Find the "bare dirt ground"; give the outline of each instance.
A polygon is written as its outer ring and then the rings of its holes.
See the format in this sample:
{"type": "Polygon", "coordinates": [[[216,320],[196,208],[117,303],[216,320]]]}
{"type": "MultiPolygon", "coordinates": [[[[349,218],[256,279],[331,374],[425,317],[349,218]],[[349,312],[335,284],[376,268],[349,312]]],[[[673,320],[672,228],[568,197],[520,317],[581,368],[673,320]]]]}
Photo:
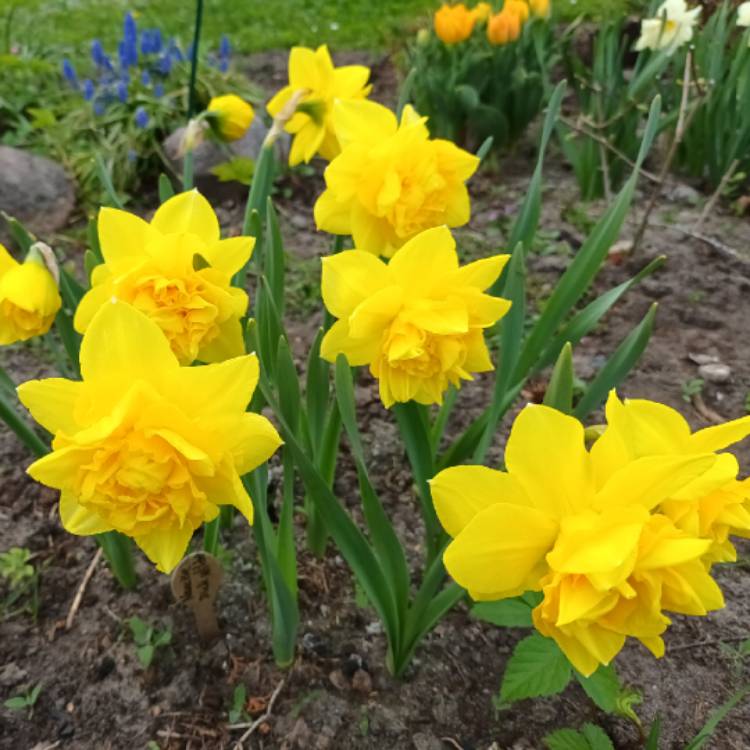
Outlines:
{"type": "MultiPolygon", "coordinates": [[[[300,551],[300,627],[297,657],[289,671],[274,667],[269,627],[255,549],[249,530],[238,518],[225,544],[231,552],[218,606],[223,637],[207,649],[199,644],[190,612],[173,602],[168,579],[141,561],[139,590],[123,594],[102,562],[94,574],[71,629],[64,630],[65,615],[96,549],[93,540],[71,537],[59,527],[55,496],[23,475],[31,457],[0,427],[0,552],[16,545],[30,549],[41,575],[39,616],[18,616],[0,623],[0,698],[5,699],[41,682],[43,686],[32,716],[0,708],[0,749],[231,748],[244,730],[227,728],[234,687],[243,683],[259,714],[282,682],[271,716],[244,745],[259,748],[470,750],[541,748],[545,733],[593,720],[607,729],[619,749],[643,747],[637,726],[599,713],[576,684],[554,698],[522,702],[498,713],[492,704],[506,660],[523,631],[497,629],[472,620],[462,603],[425,639],[403,681],[392,680],[384,669],[384,639],[373,612],[356,605],[353,580],[333,547],[322,561],[300,551]],[[172,630],[172,642],[147,670],[140,666],[125,619],[134,615],[172,630]]],[[[656,330],[645,356],[620,390],[622,395],[657,399],[680,409],[695,427],[746,414],[750,382],[750,349],[746,341],[750,262],[750,223],[719,207],[700,232],[709,242],[688,235],[707,197],[679,184],[664,191],[639,258],[614,256],[595,282],[596,292],[615,286],[656,255],[668,255],[666,267],[634,289],[576,349],[577,375],[587,380],[655,300],[659,303],[656,330]],[[713,355],[732,370],[727,383],[705,383],[700,399],[683,399],[683,384],[698,377],[694,355],[713,355]]],[[[667,655],[657,662],[639,646],[629,645],[616,661],[623,677],[645,697],[639,711],[645,726],[658,714],[663,720],[663,750],[682,748],[717,706],[750,677],[750,667],[728,655],[725,646],[750,636],[750,545],[739,545],[740,561],[718,570],[728,607],[706,618],[676,618],[667,636],[667,655]]],[[[312,231],[311,204],[321,185],[320,177],[288,177],[277,197],[289,255],[290,330],[296,352],[302,359],[320,319],[317,298],[319,255],[327,252],[328,240],[312,231]]],[[[539,247],[530,260],[531,301],[541,302],[584,238],[587,224],[604,206],[578,204],[575,183],[554,152],[548,160],[539,247]]],[[[486,168],[472,183],[474,215],[469,226],[457,232],[459,243],[469,257],[498,250],[528,184],[534,135],[512,156],[486,168]]],[[[366,376],[356,390],[374,476],[402,538],[414,552],[419,544],[418,509],[391,415],[383,409],[366,376]]],[[[750,747],[750,703],[735,709],[706,747],[727,750],[750,747]]],[[[35,346],[3,349],[3,363],[19,381],[52,371],[35,346]]],[[[350,505],[356,502],[356,478],[345,450],[336,491],[350,505]]],[[[469,413],[487,400],[486,385],[481,379],[463,391],[460,411],[469,413]]],[[[256,60],[254,73],[272,88],[280,66],[272,58],[256,60]]],[[[227,202],[220,213],[229,231],[239,225],[240,205],[227,202]]],[[[622,239],[632,237],[647,196],[641,192],[622,239]]],[[[299,550],[304,550],[302,518],[298,519],[299,550]]],[[[748,467],[750,444],[737,452],[748,467]]]]}

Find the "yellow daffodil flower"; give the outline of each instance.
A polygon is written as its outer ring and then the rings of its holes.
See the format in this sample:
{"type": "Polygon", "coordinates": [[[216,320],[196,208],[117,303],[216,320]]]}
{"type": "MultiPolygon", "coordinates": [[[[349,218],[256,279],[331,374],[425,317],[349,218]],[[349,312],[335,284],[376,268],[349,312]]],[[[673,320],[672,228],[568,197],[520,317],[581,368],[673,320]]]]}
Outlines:
{"type": "Polygon", "coordinates": [[[224,141],[234,141],[242,138],[250,126],[254,118],[254,111],[252,106],[237,95],[228,94],[212,98],[209,103],[206,111],[215,121],[215,131],[224,141]]]}
{"type": "Polygon", "coordinates": [[[326,45],[322,45],[316,50],[295,46],[290,53],[288,69],[289,84],[280,90],[268,103],[267,110],[272,117],[278,116],[292,97],[304,91],[295,113],[285,124],[285,130],[294,136],[289,157],[290,166],[309,161],[317,154],[327,160],[333,159],[341,150],[332,124],[332,108],[335,100],[362,99],[368,96],[372,87],[367,84],[370,74],[369,68],[359,65],[352,65],[335,68],[326,45]]]}
{"type": "Polygon", "coordinates": [[[101,208],[98,219],[99,237],[104,263],[94,269],[91,280],[92,288],[83,298],[76,312],[74,322],[77,331],[85,332],[96,312],[115,297],[131,304],[154,320],[164,332],[181,363],[188,364],[197,359],[204,362],[216,362],[243,354],[245,350],[240,320],[249,306],[246,291],[231,286],[232,276],[246,264],[253,250],[254,238],[237,237],[221,240],[218,219],[207,200],[194,190],[173,196],[159,208],[149,224],[132,213],[110,208],[101,208]]]}
{"type": "Polygon", "coordinates": [[[515,13],[504,10],[489,19],[487,26],[487,37],[489,42],[494,45],[503,45],[517,40],[521,33],[522,22],[519,16],[515,13]]]}
{"type": "Polygon", "coordinates": [[[62,303],[57,284],[41,257],[36,253],[31,253],[23,263],[18,263],[0,243],[0,346],[30,339],[48,332],[62,303]]]}
{"type": "Polygon", "coordinates": [[[694,28],[698,22],[701,12],[701,6],[689,9],[685,0],[665,0],[655,13],[655,17],[642,20],[641,25],[641,33],[634,48],[639,51],[644,49],[659,50],[667,50],[670,54],[693,38],[694,28]]]}
{"type": "Polygon", "coordinates": [[[219,505],[233,505],[252,523],[254,507],[239,478],[268,459],[282,442],[267,418],[245,411],[258,381],[258,362],[255,355],[246,355],[212,365],[182,368],[157,324],[125,302],[108,303],[96,313],[83,339],[81,350],[82,382],[56,378],[30,381],[18,387],[19,398],[43,427],[54,435],[51,453],[32,464],[27,471],[35,480],[60,491],[60,514],[64,528],[75,535],[93,535],[114,529],[133,538],[161,571],[170,572],[183,556],[196,528],[218,516],[219,505]]]}
{"type": "MultiPolygon", "coordinates": [[[[610,472],[633,460],[647,456],[664,455],[687,456],[705,452],[721,451],[750,435],[750,416],[693,432],[681,414],[665,405],[645,400],[619,400],[614,391],[608,399],[606,410],[608,426],[595,448],[610,472]]],[[[692,535],[711,540],[712,544],[704,557],[706,563],[736,560],[736,551],[729,539],[730,535],[750,537],[750,482],[736,480],[739,469],[736,458],[730,453],[720,453],[712,471],[703,476],[700,481],[688,486],[661,503],[660,510],[679,528],[692,535]]]]}
{"type": "Polygon", "coordinates": [[[433,23],[436,35],[446,44],[456,44],[464,41],[470,37],[478,18],[477,13],[467,8],[465,4],[459,3],[454,5],[444,4],[434,14],[433,23]]]}
{"type": "Polygon", "coordinates": [[[459,388],[462,380],[472,380],[472,374],[492,370],[492,365],[484,338],[484,330],[501,318],[511,306],[509,301],[482,293],[499,277],[509,255],[498,255],[459,267],[454,240],[446,226],[424,231],[404,245],[387,264],[370,253],[357,250],[346,251],[323,259],[322,293],[326,308],[338,319],[324,337],[320,355],[331,362],[344,353],[352,366],[369,365],[372,375],[379,380],[380,397],[386,407],[411,400],[426,404],[440,403],[449,383],[459,388]]]}
{"type": "Polygon", "coordinates": [[[369,101],[337,102],[334,111],[334,124],[343,151],[325,170],[326,189],[315,204],[314,213],[318,229],[335,234],[352,235],[356,249],[389,257],[408,240],[427,229],[442,225],[456,227],[468,223],[470,216],[470,201],[465,183],[477,169],[480,159],[446,140],[431,139],[425,121],[409,106],[404,108],[400,123],[387,107],[369,101]]]}
{"type": "Polygon", "coordinates": [[[543,600],[533,612],[534,625],[542,634],[554,639],[576,669],[586,676],[612,660],[629,636],[637,638],[658,657],[665,652],[661,637],[670,622],[665,612],[701,615],[724,606],[722,595],[704,560],[714,542],[675,520],[663,507],[677,498],[692,498],[733,481],[737,466],[712,451],[747,433],[747,423],[733,423],[693,434],[689,451],[661,451],[654,446],[662,439],[641,421],[627,433],[637,451],[628,460],[618,442],[622,433],[618,426],[613,437],[608,437],[609,426],[590,450],[586,450],[583,424],[546,406],[529,405],[519,414],[512,428],[505,452],[506,472],[479,466],[458,466],[440,472],[431,482],[432,497],[441,522],[453,539],[443,558],[448,572],[478,600],[495,600],[516,596],[527,590],[543,591],[543,600]]]}

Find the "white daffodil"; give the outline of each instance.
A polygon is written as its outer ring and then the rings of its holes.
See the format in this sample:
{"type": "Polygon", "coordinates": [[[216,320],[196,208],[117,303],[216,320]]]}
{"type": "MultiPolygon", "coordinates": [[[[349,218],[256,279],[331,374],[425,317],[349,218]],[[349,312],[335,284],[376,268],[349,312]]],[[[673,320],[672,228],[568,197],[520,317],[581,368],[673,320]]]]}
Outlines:
{"type": "Polygon", "coordinates": [[[737,25],[741,27],[750,27],[750,1],[744,2],[738,7],[737,25]]]}
{"type": "Polygon", "coordinates": [[[685,0],[666,0],[658,9],[654,18],[644,19],[641,24],[641,34],[636,44],[635,49],[667,50],[670,54],[678,48],[692,39],[694,27],[698,21],[701,11],[700,7],[689,9],[685,0]]]}

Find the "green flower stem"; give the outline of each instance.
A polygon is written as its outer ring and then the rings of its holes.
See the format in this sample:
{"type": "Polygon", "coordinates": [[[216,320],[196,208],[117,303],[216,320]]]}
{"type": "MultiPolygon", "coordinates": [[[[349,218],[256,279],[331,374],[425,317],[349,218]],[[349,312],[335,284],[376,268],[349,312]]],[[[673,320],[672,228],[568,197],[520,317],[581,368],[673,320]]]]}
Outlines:
{"type": "Polygon", "coordinates": [[[131,590],[135,588],[137,581],[133,562],[132,543],[129,538],[115,531],[112,531],[96,535],[97,542],[101,546],[115,577],[124,589],[131,590]]]}
{"type": "Polygon", "coordinates": [[[216,556],[219,544],[221,521],[221,516],[216,516],[218,517],[204,525],[204,550],[212,555],[216,556]]]}
{"type": "Polygon", "coordinates": [[[203,0],[197,0],[191,60],[191,66],[189,84],[187,117],[188,121],[192,118],[195,113],[196,103],[196,84],[199,54],[199,46],[203,15],[203,0]]]}
{"type": "Polygon", "coordinates": [[[185,152],[183,159],[183,170],[182,183],[183,191],[191,190],[193,188],[194,178],[194,157],[193,150],[191,148],[185,152]]]}
{"type": "Polygon", "coordinates": [[[40,457],[45,456],[50,450],[48,446],[27,423],[12,403],[10,398],[5,392],[4,388],[0,390],[0,418],[16,435],[23,443],[35,456],[40,457]]]}

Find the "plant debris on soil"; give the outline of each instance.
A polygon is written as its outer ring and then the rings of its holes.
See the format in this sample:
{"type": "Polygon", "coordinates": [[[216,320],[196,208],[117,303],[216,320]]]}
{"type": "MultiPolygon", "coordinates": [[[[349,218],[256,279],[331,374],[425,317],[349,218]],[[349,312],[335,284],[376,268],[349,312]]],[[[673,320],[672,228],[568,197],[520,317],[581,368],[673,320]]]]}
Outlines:
{"type": "MultiPolygon", "coordinates": [[[[243,747],[328,750],[338,748],[439,750],[443,748],[521,750],[543,747],[542,737],[554,730],[594,722],[605,728],[618,749],[642,748],[642,734],[634,723],[604,715],[573,682],[561,695],[498,708],[493,703],[507,659],[524,631],[496,628],[473,619],[463,602],[424,640],[403,680],[397,682],[385,672],[385,639],[373,610],[360,606],[351,575],[332,544],[322,560],[305,551],[304,518],[298,517],[300,624],[296,659],[289,670],[278,670],[272,659],[270,626],[252,534],[240,517],[224,539],[226,572],[217,607],[223,635],[214,644],[200,644],[191,612],[174,602],[168,578],[140,559],[138,591],[122,592],[103,561],[97,564],[69,630],[64,621],[97,548],[93,539],[73,537],[60,528],[55,494],[31,481],[23,471],[32,459],[7,430],[0,426],[0,550],[28,547],[40,576],[38,616],[22,614],[0,622],[0,697],[4,700],[42,685],[36,704],[27,712],[0,708],[0,748],[18,750],[230,748],[243,747]],[[127,620],[135,616],[173,635],[146,669],[138,659],[127,620]],[[244,685],[246,700],[229,722],[236,687],[244,685]]],[[[654,335],[643,358],[619,391],[623,396],[655,399],[679,409],[695,428],[746,414],[750,389],[750,348],[745,344],[750,283],[750,222],[717,208],[698,233],[692,230],[707,197],[674,180],[664,191],[643,244],[634,256],[627,251],[652,188],[644,182],[618,245],[596,281],[592,295],[619,284],[656,256],[667,255],[666,266],[634,288],[575,350],[576,375],[587,381],[655,301],[659,304],[654,335]],[[699,374],[701,363],[722,364],[726,377],[710,379],[699,374]],[[684,385],[699,378],[705,382],[696,389],[684,385]]],[[[677,616],[666,635],[667,655],[660,661],[632,642],[616,660],[625,682],[644,694],[638,712],[645,728],[657,715],[662,718],[662,749],[683,748],[717,707],[748,679],[749,668],[727,648],[750,636],[750,544],[738,544],[739,562],[716,568],[728,606],[702,619],[677,616]]],[[[329,239],[314,231],[311,206],[322,183],[320,177],[286,176],[276,197],[289,256],[290,336],[300,363],[320,322],[318,257],[328,251],[329,239]]],[[[542,303],[605,204],[578,204],[576,182],[553,149],[545,167],[544,206],[538,241],[529,263],[530,304],[542,303]]],[[[381,405],[369,376],[362,372],[357,389],[359,415],[378,489],[415,566],[420,558],[419,510],[393,419],[381,405]]],[[[487,255],[500,249],[528,184],[537,136],[532,132],[511,156],[485,165],[471,184],[473,219],[455,233],[466,256],[487,255]]],[[[705,746],[722,750],[750,747],[750,700],[736,708],[705,746]]],[[[52,373],[39,348],[28,344],[3,350],[3,365],[17,381],[52,373]]],[[[335,492],[357,514],[356,476],[345,445],[335,492]]],[[[461,419],[466,420],[488,400],[486,381],[480,378],[461,391],[461,419]]],[[[281,58],[265,55],[251,61],[254,72],[273,90],[281,58]]],[[[219,206],[226,230],[235,231],[242,221],[240,202],[219,206]]],[[[739,459],[750,460],[749,444],[738,451],[739,459]]],[[[502,455],[500,434],[491,459],[502,455]]],[[[537,397],[532,386],[521,400],[537,397]]]]}

